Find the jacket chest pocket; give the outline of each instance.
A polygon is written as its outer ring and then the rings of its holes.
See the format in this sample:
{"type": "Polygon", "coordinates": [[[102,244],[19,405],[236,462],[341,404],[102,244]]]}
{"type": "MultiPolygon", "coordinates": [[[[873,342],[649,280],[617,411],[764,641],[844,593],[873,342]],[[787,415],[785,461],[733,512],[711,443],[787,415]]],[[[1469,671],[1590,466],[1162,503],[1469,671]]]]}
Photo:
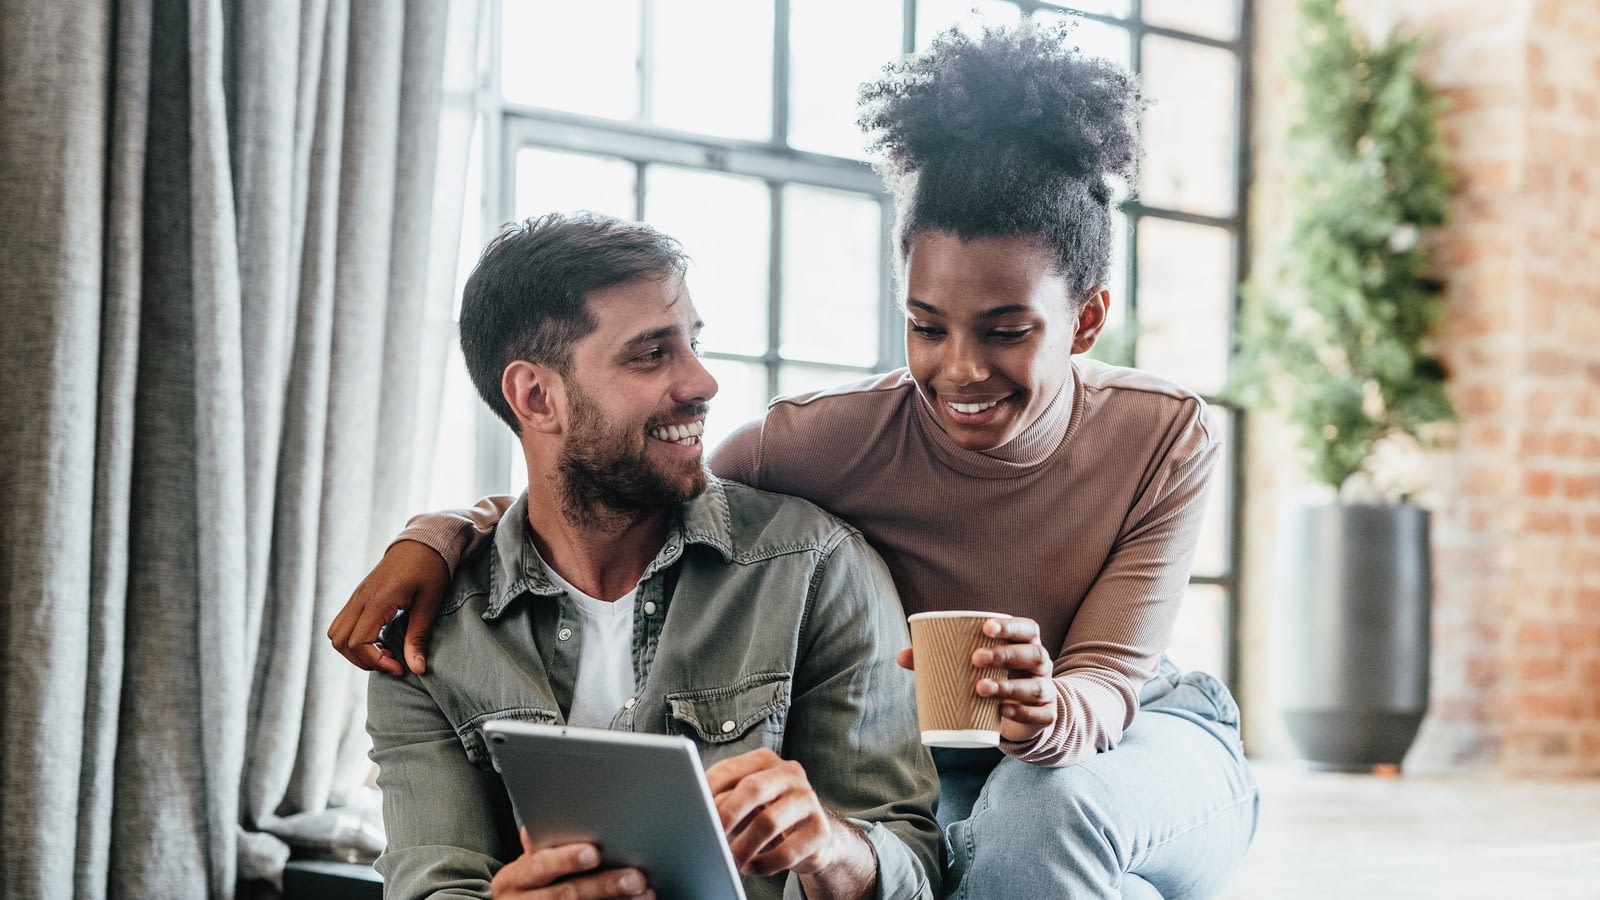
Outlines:
{"type": "Polygon", "coordinates": [[[457,726],[457,734],[462,743],[469,761],[485,772],[495,773],[493,761],[489,754],[486,742],[481,731],[481,726],[491,720],[504,719],[542,724],[556,724],[559,718],[555,710],[529,707],[494,712],[477,716],[457,726]]]}
{"type": "Polygon", "coordinates": [[[790,703],[790,676],[786,673],[762,673],[747,676],[725,687],[666,693],[667,733],[688,736],[699,745],[703,762],[708,765],[718,760],[762,747],[780,752],[785,721],[790,703]]]}

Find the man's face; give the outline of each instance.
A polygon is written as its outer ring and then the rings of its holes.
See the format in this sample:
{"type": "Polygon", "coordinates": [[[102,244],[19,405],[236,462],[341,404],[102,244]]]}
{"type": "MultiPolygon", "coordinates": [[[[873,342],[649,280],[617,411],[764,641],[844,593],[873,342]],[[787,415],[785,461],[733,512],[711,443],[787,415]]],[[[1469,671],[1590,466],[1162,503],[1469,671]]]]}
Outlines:
{"type": "Polygon", "coordinates": [[[703,491],[708,480],[702,463],[704,418],[718,385],[697,356],[697,338],[701,324],[681,278],[675,276],[663,281],[636,281],[591,292],[586,300],[598,326],[574,345],[570,370],[564,378],[568,403],[567,432],[558,467],[565,513],[579,521],[590,521],[606,513],[630,513],[672,505],[693,498],[703,491]]]}

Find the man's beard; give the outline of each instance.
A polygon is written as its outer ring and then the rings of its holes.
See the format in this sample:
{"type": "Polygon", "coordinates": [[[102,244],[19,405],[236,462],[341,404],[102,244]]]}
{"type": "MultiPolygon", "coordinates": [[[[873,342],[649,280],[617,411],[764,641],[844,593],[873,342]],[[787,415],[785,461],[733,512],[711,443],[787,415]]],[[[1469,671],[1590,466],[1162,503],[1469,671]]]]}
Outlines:
{"type": "Polygon", "coordinates": [[[592,530],[617,531],[650,513],[693,499],[707,488],[707,473],[698,460],[691,466],[686,463],[670,471],[650,460],[647,453],[648,432],[675,419],[704,416],[706,404],[684,405],[638,429],[611,426],[590,398],[568,383],[572,415],[570,432],[552,477],[557,480],[564,518],[574,525],[592,530]]]}

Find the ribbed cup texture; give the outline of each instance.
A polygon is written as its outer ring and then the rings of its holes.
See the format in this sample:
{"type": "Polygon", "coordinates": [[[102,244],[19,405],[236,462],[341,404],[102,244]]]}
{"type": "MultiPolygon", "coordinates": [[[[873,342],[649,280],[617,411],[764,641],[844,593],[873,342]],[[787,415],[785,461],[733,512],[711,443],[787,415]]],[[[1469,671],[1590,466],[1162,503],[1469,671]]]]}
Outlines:
{"type": "Polygon", "coordinates": [[[909,623],[913,647],[916,697],[920,730],[926,731],[978,729],[999,730],[999,698],[976,696],[973,686],[979,678],[1005,679],[1008,675],[1004,668],[975,669],[970,663],[972,653],[980,647],[999,646],[1003,641],[981,635],[981,627],[991,615],[976,615],[969,617],[942,617],[918,618],[909,623]]]}

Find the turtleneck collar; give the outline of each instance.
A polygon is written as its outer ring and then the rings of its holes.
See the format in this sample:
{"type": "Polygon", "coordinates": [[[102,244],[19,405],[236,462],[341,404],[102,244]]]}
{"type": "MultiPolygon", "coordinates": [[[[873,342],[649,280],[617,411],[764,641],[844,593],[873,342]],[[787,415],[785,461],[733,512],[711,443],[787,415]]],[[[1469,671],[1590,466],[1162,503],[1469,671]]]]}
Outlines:
{"type": "Polygon", "coordinates": [[[1075,358],[1070,368],[1070,377],[1066,379],[1057,395],[1036,420],[1005,444],[988,451],[973,451],[958,446],[944,430],[926,397],[918,386],[915,393],[916,421],[919,429],[936,456],[948,466],[966,475],[983,478],[1005,478],[1025,475],[1048,459],[1069,437],[1082,417],[1081,378],[1075,358]]]}

